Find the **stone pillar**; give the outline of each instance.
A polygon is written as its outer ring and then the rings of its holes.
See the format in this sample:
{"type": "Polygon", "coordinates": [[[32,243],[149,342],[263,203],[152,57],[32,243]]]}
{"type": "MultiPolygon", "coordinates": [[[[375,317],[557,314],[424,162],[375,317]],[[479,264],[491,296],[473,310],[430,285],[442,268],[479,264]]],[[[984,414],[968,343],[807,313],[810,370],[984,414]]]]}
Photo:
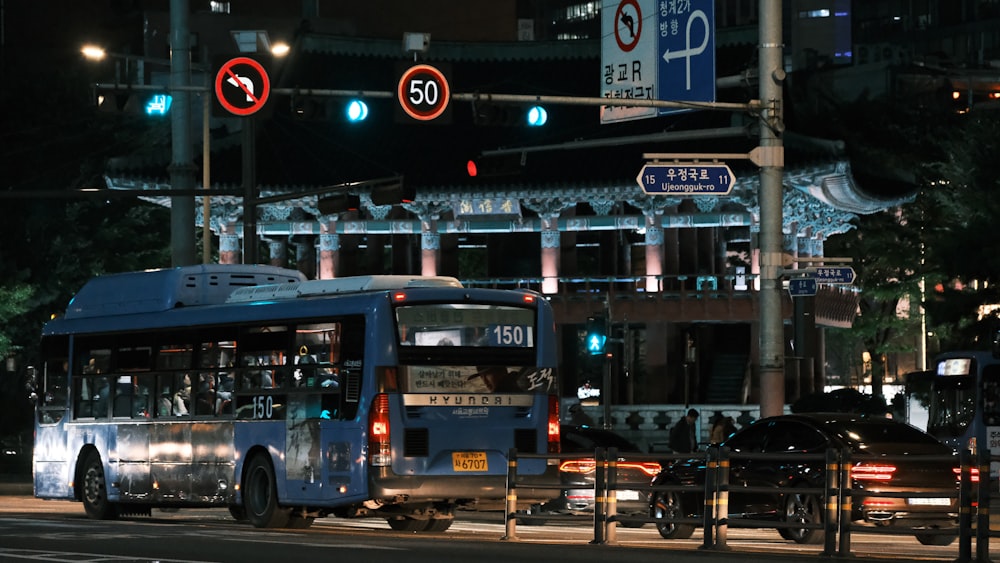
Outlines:
{"type": "Polygon", "coordinates": [[[296,250],[296,262],[298,270],[304,274],[309,279],[316,279],[316,255],[314,235],[301,235],[296,237],[293,243],[296,250]]]}
{"type": "Polygon", "coordinates": [[[542,285],[542,293],[553,294],[558,292],[559,261],[560,255],[560,234],[558,230],[557,216],[548,216],[542,217],[541,245],[541,263],[542,285]]]}
{"type": "Polygon", "coordinates": [[[436,276],[438,271],[438,266],[440,258],[440,234],[432,230],[428,225],[433,226],[434,222],[422,222],[421,245],[421,275],[428,276],[436,276]]]}
{"type": "Polygon", "coordinates": [[[336,216],[328,216],[321,218],[320,225],[319,245],[320,249],[319,270],[319,279],[332,279],[337,277],[340,248],[340,237],[336,230],[336,216]]]}
{"type": "Polygon", "coordinates": [[[287,267],[287,248],[285,240],[265,239],[267,241],[269,250],[269,264],[278,267],[287,267]]]}
{"type": "Polygon", "coordinates": [[[221,225],[219,239],[219,264],[239,264],[241,261],[241,243],[239,234],[234,223],[230,222],[221,225]]]}
{"type": "Polygon", "coordinates": [[[646,272],[645,291],[650,292],[660,292],[663,288],[662,282],[663,268],[663,229],[660,225],[661,213],[645,214],[645,250],[646,272]]]}

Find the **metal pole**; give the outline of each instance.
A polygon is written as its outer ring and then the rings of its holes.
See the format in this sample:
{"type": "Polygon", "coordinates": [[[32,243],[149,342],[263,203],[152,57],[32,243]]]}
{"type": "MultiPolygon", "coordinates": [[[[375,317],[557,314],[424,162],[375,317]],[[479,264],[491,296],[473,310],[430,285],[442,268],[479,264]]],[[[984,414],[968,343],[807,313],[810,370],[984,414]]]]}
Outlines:
{"type": "MultiPolygon", "coordinates": [[[[190,128],[191,102],[190,92],[183,89],[190,87],[190,57],[189,4],[187,0],[170,0],[170,33],[171,55],[170,85],[173,99],[171,111],[172,159],[169,169],[171,187],[175,189],[193,189],[195,184],[190,128]]],[[[194,196],[179,197],[171,197],[171,261],[173,266],[192,265],[196,263],[194,235],[194,196]]]]}
{"type": "Polygon", "coordinates": [[[256,212],[255,143],[255,121],[252,115],[243,119],[242,165],[244,194],[243,217],[243,264],[257,264],[257,231],[256,212]]]}
{"type": "Polygon", "coordinates": [[[759,63],[760,67],[760,146],[765,154],[764,161],[761,165],[759,202],[760,210],[759,255],[760,265],[760,353],[759,364],[760,386],[760,415],[764,417],[782,414],[784,409],[784,345],[781,293],[782,250],[783,246],[782,215],[783,143],[780,136],[784,128],[782,109],[782,86],[785,76],[782,64],[782,51],[781,0],[761,0],[759,5],[760,25],[759,63]]]}
{"type": "Polygon", "coordinates": [[[203,129],[202,133],[203,151],[203,187],[206,191],[203,200],[202,210],[203,226],[202,234],[203,238],[202,252],[204,265],[212,262],[212,249],[211,214],[211,202],[208,193],[210,186],[210,132],[211,98],[210,92],[202,93],[203,99],[203,129]]]}

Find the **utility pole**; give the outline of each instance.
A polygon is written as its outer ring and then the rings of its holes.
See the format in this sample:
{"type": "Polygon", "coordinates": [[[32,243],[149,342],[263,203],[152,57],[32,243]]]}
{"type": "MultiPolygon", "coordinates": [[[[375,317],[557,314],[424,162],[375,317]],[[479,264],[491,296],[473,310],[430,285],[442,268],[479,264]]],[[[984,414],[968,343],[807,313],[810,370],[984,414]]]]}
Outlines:
{"type": "Polygon", "coordinates": [[[784,129],[782,89],[785,78],[783,60],[781,0],[761,0],[759,6],[759,52],[760,144],[764,157],[760,170],[760,191],[759,196],[760,218],[759,246],[760,274],[760,331],[759,339],[760,414],[763,417],[783,414],[785,397],[784,380],[784,340],[781,287],[783,236],[782,232],[783,216],[783,171],[784,165],[782,133],[784,129]]]}
{"type": "MultiPolygon", "coordinates": [[[[186,190],[194,188],[194,166],[192,162],[191,125],[190,60],[189,4],[188,0],[170,0],[170,86],[173,103],[171,110],[172,159],[169,169],[171,188],[186,190]]],[[[195,209],[194,196],[174,196],[171,202],[171,266],[192,265],[196,263],[195,243],[194,239],[195,209]]]]}

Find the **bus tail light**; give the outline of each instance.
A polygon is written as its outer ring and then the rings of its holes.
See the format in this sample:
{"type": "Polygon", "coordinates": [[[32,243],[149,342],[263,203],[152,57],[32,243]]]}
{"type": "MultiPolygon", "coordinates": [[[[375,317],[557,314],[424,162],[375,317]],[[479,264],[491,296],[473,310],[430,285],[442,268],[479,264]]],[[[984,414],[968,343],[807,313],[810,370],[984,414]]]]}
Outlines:
{"type": "Polygon", "coordinates": [[[559,405],[559,399],[557,395],[548,395],[548,422],[547,439],[548,444],[547,453],[558,453],[560,450],[560,428],[559,405]]]}
{"type": "Polygon", "coordinates": [[[389,398],[387,394],[379,394],[374,397],[369,417],[369,462],[371,466],[391,466],[391,454],[389,412],[389,398]]]}

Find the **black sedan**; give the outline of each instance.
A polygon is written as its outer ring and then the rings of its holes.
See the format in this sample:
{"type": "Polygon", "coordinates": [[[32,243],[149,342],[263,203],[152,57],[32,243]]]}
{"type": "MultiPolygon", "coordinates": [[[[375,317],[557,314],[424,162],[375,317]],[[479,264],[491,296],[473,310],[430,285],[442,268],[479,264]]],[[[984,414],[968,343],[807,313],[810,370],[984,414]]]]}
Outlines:
{"type": "MultiPolygon", "coordinates": [[[[525,511],[525,515],[568,514],[592,514],[595,508],[594,493],[596,466],[594,458],[583,458],[574,456],[560,461],[560,482],[565,488],[559,491],[559,496],[549,501],[531,506],[525,511]]],[[[630,489],[630,485],[647,489],[652,479],[661,469],[660,464],[655,462],[629,460],[620,456],[617,465],[617,483],[616,494],[618,514],[647,516],[649,508],[649,495],[647,491],[630,489]]],[[[640,447],[612,431],[586,426],[561,425],[561,452],[571,454],[593,454],[599,448],[615,448],[621,453],[641,453],[640,447]]],[[[540,524],[543,520],[521,520],[525,524],[540,524]]],[[[625,527],[640,527],[641,523],[623,523],[625,527]]]]}
{"type": "MultiPolygon", "coordinates": [[[[793,523],[820,524],[824,519],[823,496],[798,490],[825,487],[825,463],[823,459],[775,459],[753,454],[822,454],[833,447],[850,455],[853,494],[852,517],[853,522],[876,526],[903,526],[914,529],[915,537],[924,545],[949,545],[957,536],[959,510],[956,492],[959,461],[953,449],[914,427],[891,419],[850,414],[809,413],[780,416],[762,419],[740,430],[721,445],[730,451],[728,512],[730,520],[744,518],[793,523]],[[901,462],[903,455],[924,456],[901,462]],[[897,496],[865,496],[865,493],[897,496]]],[[[665,468],[654,481],[654,486],[691,486],[691,493],[671,490],[655,492],[650,508],[653,518],[701,518],[704,501],[705,459],[683,460],[665,468]]],[[[776,528],[783,538],[800,543],[820,543],[823,539],[823,529],[784,527],[776,528]]],[[[668,539],[690,538],[696,525],[684,522],[657,522],[660,535],[668,539]]]]}

